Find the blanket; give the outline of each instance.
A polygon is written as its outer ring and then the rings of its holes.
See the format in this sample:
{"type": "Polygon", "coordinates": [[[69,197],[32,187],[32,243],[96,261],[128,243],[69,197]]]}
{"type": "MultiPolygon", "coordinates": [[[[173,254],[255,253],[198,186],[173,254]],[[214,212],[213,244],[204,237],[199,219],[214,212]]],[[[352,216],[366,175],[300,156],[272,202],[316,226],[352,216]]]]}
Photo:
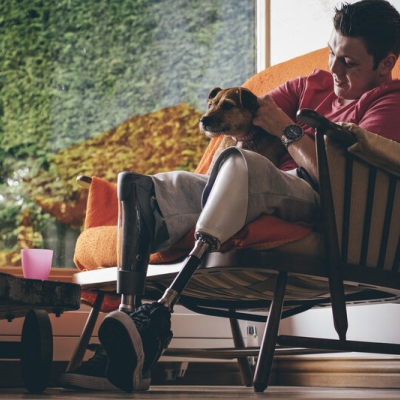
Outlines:
{"type": "Polygon", "coordinates": [[[396,176],[400,176],[400,143],[378,135],[363,129],[354,124],[346,123],[342,123],[342,125],[352,131],[357,138],[357,142],[348,148],[348,151],[372,165],[383,169],[396,176]]]}

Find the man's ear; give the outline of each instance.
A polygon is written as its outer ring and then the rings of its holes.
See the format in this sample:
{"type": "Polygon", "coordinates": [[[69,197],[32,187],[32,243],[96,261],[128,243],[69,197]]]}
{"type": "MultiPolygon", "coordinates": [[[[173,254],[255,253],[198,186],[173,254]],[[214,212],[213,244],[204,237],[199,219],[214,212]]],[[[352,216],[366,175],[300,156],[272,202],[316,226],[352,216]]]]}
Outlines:
{"type": "Polygon", "coordinates": [[[218,87],[214,87],[216,88],[213,88],[209,94],[208,98],[209,100],[215,97],[222,89],[218,87]]]}
{"type": "Polygon", "coordinates": [[[391,53],[383,59],[380,63],[378,68],[380,69],[381,75],[385,75],[390,74],[394,67],[397,61],[397,58],[395,54],[391,53]]]}
{"type": "Polygon", "coordinates": [[[258,103],[257,96],[253,94],[250,90],[243,88],[239,88],[239,95],[240,101],[243,107],[251,111],[255,111],[258,107],[258,103]]]}

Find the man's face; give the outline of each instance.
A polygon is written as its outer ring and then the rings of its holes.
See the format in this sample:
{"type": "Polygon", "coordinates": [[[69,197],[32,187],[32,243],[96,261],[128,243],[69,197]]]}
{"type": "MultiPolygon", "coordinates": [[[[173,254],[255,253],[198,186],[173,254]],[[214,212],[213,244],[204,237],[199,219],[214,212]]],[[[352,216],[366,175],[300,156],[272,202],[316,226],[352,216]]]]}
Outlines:
{"type": "Polygon", "coordinates": [[[381,84],[382,83],[379,69],[373,70],[374,61],[372,55],[368,54],[364,43],[360,38],[344,37],[334,29],[332,33],[328,44],[330,48],[329,65],[333,77],[334,85],[334,92],[340,99],[347,100],[352,100],[360,98],[365,92],[381,84]]]}

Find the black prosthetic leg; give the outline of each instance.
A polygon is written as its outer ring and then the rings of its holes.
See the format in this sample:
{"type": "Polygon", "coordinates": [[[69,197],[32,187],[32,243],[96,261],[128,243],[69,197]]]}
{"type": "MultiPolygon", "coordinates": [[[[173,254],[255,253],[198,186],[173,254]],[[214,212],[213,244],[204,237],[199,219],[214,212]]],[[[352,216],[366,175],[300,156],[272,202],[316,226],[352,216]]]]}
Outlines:
{"type": "Polygon", "coordinates": [[[139,175],[131,172],[123,172],[118,175],[118,197],[119,201],[117,251],[118,274],[117,277],[117,292],[121,294],[121,303],[119,309],[124,312],[131,313],[141,304],[140,300],[145,291],[145,283],[152,242],[154,238],[155,223],[153,211],[151,204],[151,198],[154,194],[154,188],[152,179],[148,176],[139,175]]]}

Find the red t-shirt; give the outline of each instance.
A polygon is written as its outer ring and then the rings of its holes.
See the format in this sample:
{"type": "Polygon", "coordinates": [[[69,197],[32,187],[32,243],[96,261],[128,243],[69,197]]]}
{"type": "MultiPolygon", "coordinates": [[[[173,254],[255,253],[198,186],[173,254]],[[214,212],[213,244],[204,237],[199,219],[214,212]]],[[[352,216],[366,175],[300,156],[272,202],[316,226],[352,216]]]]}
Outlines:
{"type": "MultiPolygon", "coordinates": [[[[270,94],[277,105],[291,118],[302,127],[305,133],[314,139],[315,133],[314,129],[296,119],[296,112],[302,108],[312,109],[334,122],[345,122],[354,123],[369,131],[396,141],[400,142],[400,80],[396,79],[381,85],[365,93],[358,99],[345,106],[340,105],[338,99],[333,90],[333,79],[331,73],[323,70],[315,70],[311,75],[294,79],[285,83],[273,90],[270,94]]],[[[280,170],[290,170],[297,166],[288,153],[281,159],[280,170]]]]}

